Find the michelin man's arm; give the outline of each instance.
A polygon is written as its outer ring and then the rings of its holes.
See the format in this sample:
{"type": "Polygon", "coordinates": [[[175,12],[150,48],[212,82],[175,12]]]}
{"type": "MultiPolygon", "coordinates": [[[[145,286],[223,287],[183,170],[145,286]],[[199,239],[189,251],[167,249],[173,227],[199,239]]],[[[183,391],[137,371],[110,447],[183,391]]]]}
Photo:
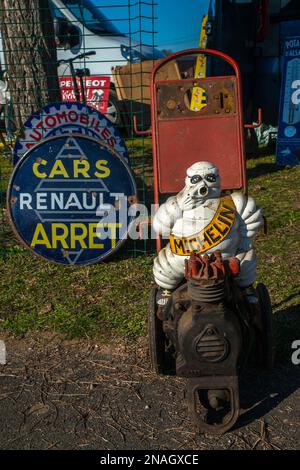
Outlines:
{"type": "Polygon", "coordinates": [[[169,236],[174,225],[177,220],[182,217],[182,210],[179,206],[177,196],[173,196],[168,198],[166,202],[160,206],[154,216],[153,221],[153,227],[156,232],[163,236],[169,236]]]}
{"type": "Polygon", "coordinates": [[[245,257],[247,252],[253,249],[253,243],[257,232],[260,226],[263,225],[263,221],[262,210],[256,206],[255,200],[253,198],[242,193],[235,192],[231,195],[236,207],[237,213],[239,217],[239,243],[237,251],[237,257],[241,260],[245,257]]]}

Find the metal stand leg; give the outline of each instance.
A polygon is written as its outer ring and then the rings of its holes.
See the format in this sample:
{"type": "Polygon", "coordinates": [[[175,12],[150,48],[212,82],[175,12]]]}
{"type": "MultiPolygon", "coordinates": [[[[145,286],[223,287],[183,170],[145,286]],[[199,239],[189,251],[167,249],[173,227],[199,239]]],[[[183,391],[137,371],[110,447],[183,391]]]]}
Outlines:
{"type": "Polygon", "coordinates": [[[187,388],[187,395],[189,412],[193,420],[201,433],[208,432],[212,434],[223,434],[233,426],[238,418],[239,414],[239,385],[237,376],[212,376],[208,377],[201,377],[188,379],[187,388]],[[219,406],[211,406],[208,399],[205,404],[203,398],[203,392],[212,395],[217,404],[218,391],[225,394],[228,398],[227,407],[219,406]],[[213,395],[215,393],[216,397],[213,395]]]}

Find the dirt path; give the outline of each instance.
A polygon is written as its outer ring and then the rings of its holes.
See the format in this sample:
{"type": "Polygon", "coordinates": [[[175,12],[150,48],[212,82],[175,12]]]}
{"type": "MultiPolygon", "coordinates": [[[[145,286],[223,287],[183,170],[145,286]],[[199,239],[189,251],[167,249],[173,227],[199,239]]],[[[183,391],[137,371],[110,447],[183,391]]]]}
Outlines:
{"type": "Polygon", "coordinates": [[[143,338],[138,344],[124,344],[112,350],[88,341],[65,341],[58,335],[40,335],[33,338],[20,340],[5,338],[8,354],[8,364],[0,367],[0,449],[212,449],[299,449],[300,428],[299,393],[299,368],[287,365],[278,367],[274,373],[264,376],[263,380],[258,378],[255,372],[245,380],[242,393],[243,413],[234,431],[219,438],[197,435],[188,419],[184,394],[184,380],[167,377],[158,377],[150,372],[146,342],[143,338]]]}

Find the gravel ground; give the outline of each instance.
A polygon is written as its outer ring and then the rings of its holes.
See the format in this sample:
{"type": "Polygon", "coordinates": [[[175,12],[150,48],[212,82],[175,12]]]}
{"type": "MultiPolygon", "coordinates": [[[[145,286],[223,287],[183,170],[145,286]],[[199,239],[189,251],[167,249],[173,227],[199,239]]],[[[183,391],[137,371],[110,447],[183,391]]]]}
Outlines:
{"type": "Polygon", "coordinates": [[[120,343],[114,347],[106,347],[87,340],[67,340],[57,334],[37,334],[22,340],[4,336],[8,353],[8,363],[0,366],[0,449],[102,449],[107,450],[124,449],[174,449],[299,449],[300,426],[299,413],[299,367],[281,363],[272,373],[264,374],[251,371],[241,385],[241,415],[233,431],[220,437],[199,435],[194,429],[187,415],[185,396],[185,380],[177,378],[157,376],[150,371],[146,338],[134,343],[120,343]]]}

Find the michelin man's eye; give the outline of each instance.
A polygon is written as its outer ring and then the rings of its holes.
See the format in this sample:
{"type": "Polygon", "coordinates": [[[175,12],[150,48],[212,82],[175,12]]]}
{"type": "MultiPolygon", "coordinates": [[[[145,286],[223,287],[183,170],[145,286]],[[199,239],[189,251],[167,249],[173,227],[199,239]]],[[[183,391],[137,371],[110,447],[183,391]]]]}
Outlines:
{"type": "Polygon", "coordinates": [[[216,182],[216,176],[213,174],[209,174],[205,176],[205,179],[206,181],[211,183],[216,182]]]}
{"type": "Polygon", "coordinates": [[[203,178],[199,175],[195,175],[191,177],[191,183],[194,184],[199,183],[202,179],[203,178]]]}

